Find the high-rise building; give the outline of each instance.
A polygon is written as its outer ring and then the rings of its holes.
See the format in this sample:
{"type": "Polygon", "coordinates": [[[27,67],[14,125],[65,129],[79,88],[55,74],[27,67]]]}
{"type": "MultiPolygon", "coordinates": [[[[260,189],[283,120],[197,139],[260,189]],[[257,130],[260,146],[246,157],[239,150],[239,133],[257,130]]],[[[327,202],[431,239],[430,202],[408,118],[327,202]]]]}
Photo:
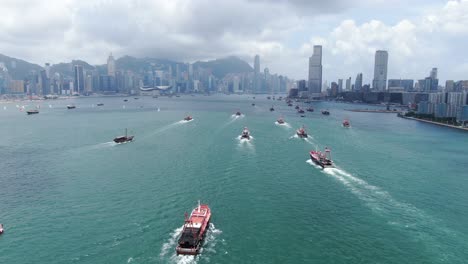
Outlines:
{"type": "Polygon", "coordinates": [[[343,90],[343,79],[338,79],[338,92],[342,92],[343,90]]]}
{"type": "Polygon", "coordinates": [[[432,68],[432,70],[430,72],[430,78],[433,79],[437,79],[438,71],[438,69],[436,68],[432,68]]]}
{"type": "Polygon", "coordinates": [[[51,79],[50,78],[50,63],[45,63],[45,65],[44,70],[45,68],[47,78],[51,79]]]}
{"type": "Polygon", "coordinates": [[[110,54],[107,61],[107,67],[108,75],[110,76],[114,76],[115,78],[116,68],[115,61],[113,56],[111,52],[110,54]]]}
{"type": "Polygon", "coordinates": [[[85,83],[85,79],[84,75],[83,66],[81,65],[74,65],[74,77],[73,88],[74,92],[82,94],[84,91],[85,83]]]}
{"type": "Polygon", "coordinates": [[[362,89],[363,74],[362,73],[358,73],[356,78],[354,87],[355,91],[361,91],[362,89]]]}
{"type": "Polygon", "coordinates": [[[346,91],[351,91],[351,78],[350,76],[347,80],[346,78],[346,91]]]}
{"type": "Polygon", "coordinates": [[[385,91],[386,89],[387,80],[388,62],[388,52],[383,50],[377,50],[375,54],[374,76],[373,83],[373,89],[379,91],[385,91]]]}
{"type": "Polygon", "coordinates": [[[315,45],[314,48],[313,54],[309,59],[309,77],[308,81],[309,97],[319,97],[321,93],[322,83],[322,46],[318,45],[315,45]]]}
{"type": "Polygon", "coordinates": [[[400,89],[408,92],[409,91],[413,91],[414,81],[415,80],[409,79],[389,79],[388,82],[388,89],[394,90],[399,88],[400,89]]]}
{"type": "Polygon", "coordinates": [[[41,94],[42,95],[44,96],[50,94],[50,84],[49,79],[47,76],[46,70],[41,70],[39,75],[41,90],[42,91],[41,94]]]}
{"type": "Polygon", "coordinates": [[[260,92],[261,88],[260,69],[260,59],[259,55],[255,55],[254,60],[254,72],[253,91],[254,93],[259,92],[260,92]]]}
{"type": "Polygon", "coordinates": [[[445,88],[445,92],[453,92],[454,90],[454,81],[452,80],[446,80],[445,88]]]}

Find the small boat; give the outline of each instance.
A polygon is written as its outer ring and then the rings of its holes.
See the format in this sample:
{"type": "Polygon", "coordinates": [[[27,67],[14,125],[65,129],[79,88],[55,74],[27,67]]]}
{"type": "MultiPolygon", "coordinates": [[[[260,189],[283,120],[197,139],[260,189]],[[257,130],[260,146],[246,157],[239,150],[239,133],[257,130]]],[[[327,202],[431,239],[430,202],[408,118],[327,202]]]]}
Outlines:
{"type": "Polygon", "coordinates": [[[249,131],[247,127],[243,127],[245,128],[243,130],[240,138],[243,139],[245,139],[250,140],[251,138],[250,132],[249,131]]]}
{"type": "Polygon", "coordinates": [[[123,136],[117,137],[112,140],[116,143],[124,143],[133,141],[134,136],[128,136],[127,133],[127,129],[125,129],[125,135],[123,136]]]}
{"type": "Polygon", "coordinates": [[[301,106],[297,105],[295,107],[296,111],[298,109],[300,109],[300,107],[301,106]]]}
{"type": "Polygon", "coordinates": [[[67,105],[67,109],[74,109],[77,107],[74,105],[67,105]]]}
{"type": "Polygon", "coordinates": [[[277,119],[277,123],[280,124],[285,124],[285,122],[283,118],[281,117],[277,119]]]}
{"type": "Polygon", "coordinates": [[[344,126],[342,127],[349,128],[350,127],[350,123],[349,120],[345,119],[342,124],[344,126]]]}
{"type": "Polygon", "coordinates": [[[269,96],[267,96],[267,99],[270,100],[272,98],[269,96]]]}
{"type": "Polygon", "coordinates": [[[294,105],[292,103],[288,103],[289,108],[290,107],[294,105]]]}
{"type": "Polygon", "coordinates": [[[296,133],[299,138],[308,138],[308,135],[303,125],[302,127],[297,130],[296,133]]]}
{"type": "Polygon", "coordinates": [[[101,103],[98,103],[97,106],[103,106],[105,104],[101,103]]]}
{"type": "Polygon", "coordinates": [[[4,233],[4,231],[3,224],[0,224],[0,235],[4,233]]]}
{"type": "Polygon", "coordinates": [[[183,120],[185,121],[189,121],[193,120],[192,116],[188,115],[190,116],[186,116],[183,120]]]}
{"type": "Polygon", "coordinates": [[[136,97],[135,96],[134,100],[138,100],[140,98],[136,97]]]}
{"type": "Polygon", "coordinates": [[[273,106],[268,110],[272,111],[275,111],[274,107],[273,106]]]}
{"type": "Polygon", "coordinates": [[[196,255],[199,253],[203,240],[208,229],[211,216],[211,211],[208,205],[204,204],[200,204],[200,201],[196,209],[195,207],[189,217],[185,216],[185,222],[179,238],[178,243],[176,250],[177,255],[196,255]]]}
{"type": "Polygon", "coordinates": [[[314,112],[314,109],[311,107],[309,107],[305,110],[309,112],[314,112]]]}
{"type": "Polygon", "coordinates": [[[255,103],[252,103],[252,106],[255,106],[255,103]]]}
{"type": "Polygon", "coordinates": [[[306,117],[306,116],[302,114],[302,115],[299,116],[301,117],[306,117]]]}
{"type": "Polygon", "coordinates": [[[332,159],[331,161],[331,157],[330,153],[332,151],[327,147],[325,147],[325,153],[323,153],[319,151],[310,151],[310,154],[309,152],[312,161],[323,168],[333,168],[334,166],[332,159]]]}
{"type": "Polygon", "coordinates": [[[33,110],[28,110],[25,112],[29,115],[35,114],[39,114],[39,110],[37,109],[31,109],[33,110]]]}
{"type": "Polygon", "coordinates": [[[297,112],[300,114],[302,114],[306,112],[302,109],[299,109],[297,112]]]}
{"type": "Polygon", "coordinates": [[[122,101],[127,102],[128,102],[128,99],[125,99],[122,101]]]}
{"type": "Polygon", "coordinates": [[[237,116],[241,116],[242,115],[240,111],[238,111],[234,114],[237,116]]]}
{"type": "Polygon", "coordinates": [[[327,110],[323,110],[320,112],[324,115],[330,115],[330,112],[327,110]]]}

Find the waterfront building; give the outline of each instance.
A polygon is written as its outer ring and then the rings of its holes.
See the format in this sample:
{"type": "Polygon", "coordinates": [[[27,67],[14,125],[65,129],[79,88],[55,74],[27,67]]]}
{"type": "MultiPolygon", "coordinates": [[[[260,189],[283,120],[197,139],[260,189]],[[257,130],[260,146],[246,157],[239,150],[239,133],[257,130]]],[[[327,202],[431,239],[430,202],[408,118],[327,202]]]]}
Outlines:
{"type": "Polygon", "coordinates": [[[374,75],[373,84],[372,88],[377,91],[385,91],[386,89],[387,80],[388,62],[388,52],[383,50],[377,50],[375,54],[374,75]]]}
{"type": "Polygon", "coordinates": [[[355,80],[354,90],[360,92],[362,89],[363,75],[362,73],[358,73],[355,80]]]}
{"type": "Polygon", "coordinates": [[[116,71],[116,67],[115,60],[111,52],[110,54],[107,61],[107,74],[110,76],[114,76],[115,78],[116,71]]]}
{"type": "Polygon", "coordinates": [[[316,97],[320,97],[322,88],[322,46],[318,45],[315,45],[314,48],[313,54],[309,59],[309,74],[308,85],[309,97],[311,98],[316,97]]]}
{"type": "Polygon", "coordinates": [[[350,76],[347,80],[346,78],[346,91],[351,91],[351,78],[350,76]]]}
{"type": "Polygon", "coordinates": [[[81,65],[74,65],[74,74],[73,91],[80,94],[84,92],[85,81],[84,76],[83,66],[81,65]]]}

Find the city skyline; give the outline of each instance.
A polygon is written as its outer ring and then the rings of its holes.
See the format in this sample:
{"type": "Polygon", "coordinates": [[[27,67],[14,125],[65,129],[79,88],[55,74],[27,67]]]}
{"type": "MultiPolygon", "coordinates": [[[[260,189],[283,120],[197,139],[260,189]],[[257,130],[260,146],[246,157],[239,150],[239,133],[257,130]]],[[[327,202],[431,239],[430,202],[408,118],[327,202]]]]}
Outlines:
{"type": "Polygon", "coordinates": [[[47,61],[54,64],[78,58],[88,61],[92,64],[104,64],[109,51],[117,57],[125,56],[166,58],[177,61],[193,62],[234,55],[250,62],[255,53],[262,57],[262,65],[277,73],[296,79],[307,79],[307,58],[312,55],[314,45],[323,45],[323,80],[334,80],[362,72],[364,77],[363,83],[372,83],[373,55],[377,49],[387,50],[391,55],[387,79],[409,78],[417,79],[435,67],[440,68],[440,81],[465,79],[468,72],[468,62],[455,60],[466,55],[462,44],[468,35],[468,21],[464,15],[468,10],[468,1],[415,1],[411,7],[399,9],[400,0],[384,3],[380,1],[333,1],[325,3],[310,3],[302,1],[224,1],[220,3],[209,1],[186,2],[181,0],[171,3],[145,0],[130,4],[125,1],[109,1],[94,3],[84,3],[75,0],[50,2],[46,6],[38,2],[24,5],[8,0],[0,5],[0,11],[8,17],[0,23],[4,31],[0,38],[0,53],[34,62],[42,66],[47,61]],[[218,16],[224,11],[228,12],[230,16],[218,16]]]}

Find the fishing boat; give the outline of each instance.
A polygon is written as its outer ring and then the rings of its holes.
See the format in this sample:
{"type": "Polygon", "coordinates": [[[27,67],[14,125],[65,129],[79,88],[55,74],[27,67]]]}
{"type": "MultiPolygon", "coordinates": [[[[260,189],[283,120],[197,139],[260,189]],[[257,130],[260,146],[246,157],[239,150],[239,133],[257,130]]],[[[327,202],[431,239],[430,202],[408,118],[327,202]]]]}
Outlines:
{"type": "Polygon", "coordinates": [[[177,255],[197,255],[200,251],[202,244],[204,238],[209,227],[209,223],[211,216],[211,211],[208,205],[199,203],[197,207],[193,209],[193,210],[189,217],[185,216],[185,222],[182,230],[179,237],[178,242],[176,249],[177,255]]]}
{"type": "Polygon", "coordinates": [[[241,139],[245,139],[250,140],[251,138],[250,132],[249,131],[247,127],[244,127],[244,128],[242,132],[240,137],[241,139]]]}
{"type": "Polygon", "coordinates": [[[334,166],[333,162],[331,159],[331,153],[330,155],[331,150],[327,147],[325,147],[324,152],[325,153],[323,153],[319,151],[310,151],[310,154],[309,152],[312,161],[323,168],[333,168],[334,166]]]}
{"type": "Polygon", "coordinates": [[[297,130],[296,131],[297,136],[300,138],[308,138],[308,135],[306,131],[304,126],[303,126],[297,130]]]}
{"type": "Polygon", "coordinates": [[[192,116],[189,115],[187,116],[182,120],[186,121],[190,121],[193,120],[192,116]]]}
{"type": "Polygon", "coordinates": [[[345,119],[342,124],[343,127],[348,128],[350,127],[350,123],[349,120],[345,119]]]}
{"type": "Polygon", "coordinates": [[[27,115],[38,114],[39,114],[39,110],[37,109],[30,109],[32,110],[28,110],[26,111],[27,115]]]}
{"type": "Polygon", "coordinates": [[[0,224],[0,235],[4,233],[4,231],[3,224],[0,224]]]}
{"type": "Polygon", "coordinates": [[[294,105],[292,103],[288,103],[289,108],[290,107],[294,105]]]}
{"type": "Polygon", "coordinates": [[[314,112],[314,109],[311,107],[309,107],[305,110],[309,112],[314,112]]]}
{"type": "Polygon", "coordinates": [[[299,109],[297,112],[300,114],[302,114],[306,112],[302,109],[299,109]]]}
{"type": "Polygon", "coordinates": [[[273,106],[268,110],[272,111],[275,111],[274,107],[273,106]]]}
{"type": "Polygon", "coordinates": [[[330,115],[330,112],[327,110],[323,110],[321,111],[322,115],[330,115]]]}
{"type": "Polygon", "coordinates": [[[237,116],[241,116],[242,115],[240,111],[238,111],[234,114],[237,116]]]}
{"type": "Polygon", "coordinates": [[[295,107],[296,110],[300,109],[300,107],[301,106],[297,105],[295,107]]]}
{"type": "Polygon", "coordinates": [[[67,105],[67,109],[74,109],[77,107],[74,105],[67,105]]]}
{"type": "Polygon", "coordinates": [[[117,143],[124,143],[133,141],[134,136],[128,136],[127,131],[127,129],[125,129],[125,134],[124,136],[120,136],[113,139],[114,142],[117,143]]]}
{"type": "Polygon", "coordinates": [[[280,124],[285,124],[285,122],[283,118],[281,117],[277,119],[277,123],[280,124]]]}

